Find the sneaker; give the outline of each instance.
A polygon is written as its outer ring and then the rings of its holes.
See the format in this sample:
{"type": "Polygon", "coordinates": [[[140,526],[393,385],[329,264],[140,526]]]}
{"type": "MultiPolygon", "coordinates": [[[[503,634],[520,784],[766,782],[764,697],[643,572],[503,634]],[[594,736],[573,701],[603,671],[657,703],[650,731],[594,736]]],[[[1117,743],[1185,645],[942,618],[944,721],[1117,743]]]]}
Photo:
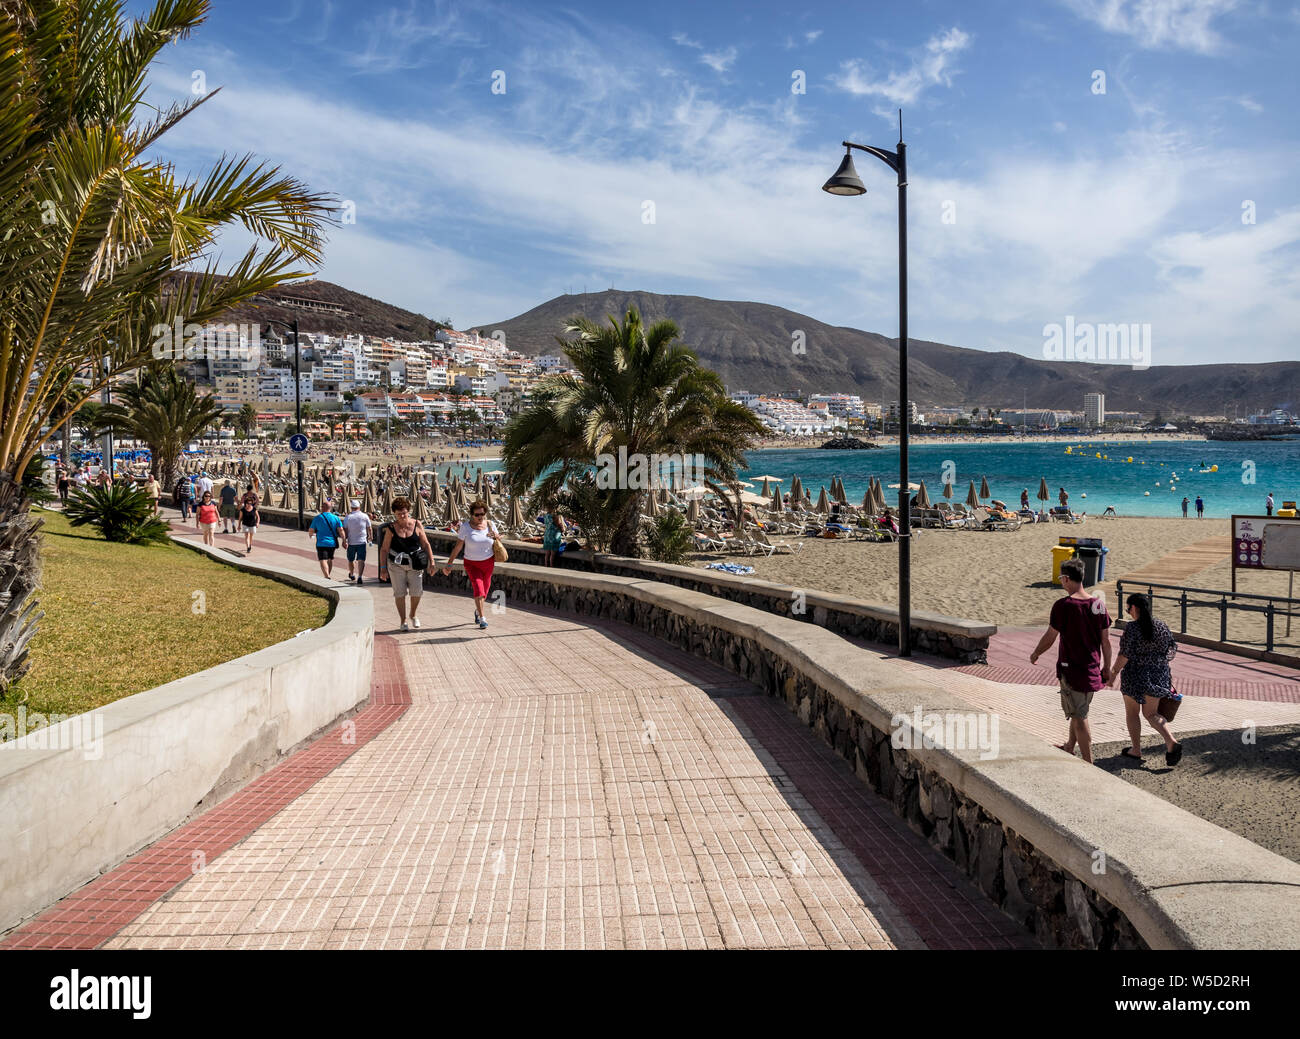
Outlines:
{"type": "Polygon", "coordinates": [[[416,618],[412,618],[411,623],[414,629],[421,629],[421,622],[416,618]]]}
{"type": "Polygon", "coordinates": [[[363,583],[363,579],[360,575],[356,579],[356,583],[357,585],[361,585],[363,583]]]}
{"type": "Polygon", "coordinates": [[[351,573],[349,573],[347,580],[350,582],[355,580],[355,576],[351,573]]]}
{"type": "Polygon", "coordinates": [[[480,629],[485,629],[488,627],[488,623],[482,616],[478,616],[478,625],[480,629]]]}
{"type": "Polygon", "coordinates": [[[404,622],[401,625],[400,630],[403,632],[408,632],[410,629],[408,623],[404,622]]]}

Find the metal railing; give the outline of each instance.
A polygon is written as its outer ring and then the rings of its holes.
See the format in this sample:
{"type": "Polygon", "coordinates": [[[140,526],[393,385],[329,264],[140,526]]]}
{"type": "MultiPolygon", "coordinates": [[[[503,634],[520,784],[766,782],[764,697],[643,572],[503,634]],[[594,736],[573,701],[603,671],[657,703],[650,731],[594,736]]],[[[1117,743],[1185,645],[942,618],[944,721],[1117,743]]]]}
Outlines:
{"type": "MultiPolygon", "coordinates": [[[[1189,609],[1218,609],[1220,618],[1219,642],[1245,641],[1241,639],[1229,639],[1227,627],[1229,611],[1264,614],[1266,619],[1266,651],[1273,652],[1275,644],[1275,619],[1280,614],[1286,618],[1286,635],[1290,636],[1292,615],[1300,604],[1300,599],[1277,596],[1262,596],[1212,589],[1193,588],[1184,586],[1129,581],[1130,591],[1144,591],[1151,603],[1154,616],[1156,600],[1166,600],[1179,604],[1179,630],[1181,634],[1188,634],[1187,622],[1189,609]],[[1211,596],[1209,600],[1192,598],[1194,596],[1211,596]],[[1178,594],[1158,594],[1158,590],[1178,594]],[[1251,600],[1249,604],[1236,600],[1251,600]],[[1265,603],[1268,605],[1255,605],[1251,603],[1265,603]]],[[[1117,609],[1123,611],[1125,598],[1125,581],[1116,580],[1117,609]]]]}

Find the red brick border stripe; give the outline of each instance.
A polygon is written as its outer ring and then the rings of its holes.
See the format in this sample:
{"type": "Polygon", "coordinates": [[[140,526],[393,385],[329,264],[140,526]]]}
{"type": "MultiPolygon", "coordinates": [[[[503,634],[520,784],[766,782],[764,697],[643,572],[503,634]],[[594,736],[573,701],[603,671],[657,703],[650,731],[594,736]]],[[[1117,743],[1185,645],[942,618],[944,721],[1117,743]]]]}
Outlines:
{"type": "Polygon", "coordinates": [[[256,830],[405,713],[411,701],[397,643],[391,636],[375,635],[371,696],[368,706],[195,819],[177,829],[0,939],[0,949],[93,949],[103,944],[196,872],[195,863],[208,864],[256,830]]]}

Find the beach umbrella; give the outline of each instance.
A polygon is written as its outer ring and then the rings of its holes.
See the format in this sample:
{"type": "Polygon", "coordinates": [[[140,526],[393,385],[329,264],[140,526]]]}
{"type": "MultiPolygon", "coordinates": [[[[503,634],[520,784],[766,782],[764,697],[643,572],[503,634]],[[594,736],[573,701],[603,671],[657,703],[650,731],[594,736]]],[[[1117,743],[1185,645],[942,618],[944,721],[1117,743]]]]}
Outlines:
{"type": "Polygon", "coordinates": [[[919,509],[927,509],[931,507],[927,489],[924,481],[921,481],[916,497],[916,504],[919,509]]]}
{"type": "Polygon", "coordinates": [[[386,481],[384,487],[381,514],[386,517],[393,515],[393,500],[394,498],[392,481],[386,481]]]}
{"type": "Polygon", "coordinates": [[[979,508],[981,504],[973,480],[970,480],[968,495],[966,499],[966,504],[973,508],[979,508]]]}
{"type": "Polygon", "coordinates": [[[782,513],[784,509],[781,492],[779,487],[774,487],[771,492],[771,510],[776,513],[782,513]]]}
{"type": "Polygon", "coordinates": [[[761,492],[764,497],[771,497],[771,488],[769,478],[764,475],[762,482],[761,492]]]}
{"type": "Polygon", "coordinates": [[[520,497],[516,495],[511,497],[509,508],[505,525],[507,530],[513,533],[517,533],[524,525],[524,516],[522,507],[520,497]]]}
{"type": "Polygon", "coordinates": [[[272,507],[273,501],[269,481],[264,483],[262,488],[261,503],[263,506],[272,507]]]}
{"type": "Polygon", "coordinates": [[[697,525],[700,521],[700,510],[698,498],[693,498],[688,502],[686,515],[689,522],[693,525],[697,525]]]}
{"type": "Polygon", "coordinates": [[[803,498],[803,489],[801,481],[799,477],[795,475],[792,480],[791,491],[791,500],[797,502],[803,498]]]}
{"type": "Polygon", "coordinates": [[[281,497],[279,508],[286,510],[291,509],[290,498],[290,493],[288,487],[286,486],[281,497]]]}
{"type": "Polygon", "coordinates": [[[429,501],[430,508],[434,509],[441,503],[440,491],[436,473],[431,474],[429,501]]]}
{"type": "Polygon", "coordinates": [[[326,492],[324,487],[321,487],[317,493],[316,504],[316,509],[317,513],[326,511],[326,507],[325,503],[327,497],[326,492]]]}
{"type": "Polygon", "coordinates": [[[870,512],[874,511],[874,488],[870,484],[868,488],[864,493],[861,505],[862,509],[866,512],[870,512]]]}
{"type": "Polygon", "coordinates": [[[814,509],[819,513],[827,515],[830,511],[830,507],[827,495],[826,488],[822,486],[814,509]]]}
{"type": "Polygon", "coordinates": [[[943,497],[946,499],[952,499],[955,492],[951,482],[945,482],[943,486],[943,497]]]}
{"type": "Polygon", "coordinates": [[[986,477],[982,477],[980,488],[980,497],[986,499],[991,497],[991,493],[988,482],[986,477]]]}
{"type": "Polygon", "coordinates": [[[376,512],[376,507],[375,496],[372,484],[368,480],[365,485],[362,497],[362,511],[369,515],[376,512]]]}
{"type": "Polygon", "coordinates": [[[1050,493],[1046,479],[1044,477],[1040,479],[1040,486],[1037,495],[1037,499],[1043,502],[1050,500],[1050,493]]]}
{"type": "Polygon", "coordinates": [[[420,493],[418,487],[414,489],[411,496],[412,508],[412,517],[422,526],[429,517],[427,506],[423,497],[420,493]]]}
{"type": "Polygon", "coordinates": [[[480,496],[490,513],[493,507],[493,498],[491,488],[484,482],[480,490],[480,496]]]}
{"type": "Polygon", "coordinates": [[[462,516],[455,497],[449,494],[446,500],[446,506],[443,517],[444,525],[458,525],[462,520],[462,516]]]}
{"type": "Polygon", "coordinates": [[[648,495],[648,499],[644,514],[652,517],[656,517],[660,515],[660,508],[657,495],[653,493],[648,495]]]}

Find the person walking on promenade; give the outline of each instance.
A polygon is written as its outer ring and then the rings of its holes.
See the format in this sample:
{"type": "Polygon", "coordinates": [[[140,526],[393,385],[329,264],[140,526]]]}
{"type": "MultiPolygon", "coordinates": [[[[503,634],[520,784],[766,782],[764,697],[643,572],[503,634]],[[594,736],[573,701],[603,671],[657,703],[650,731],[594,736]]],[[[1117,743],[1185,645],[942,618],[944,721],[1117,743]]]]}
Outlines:
{"type": "Polygon", "coordinates": [[[484,603],[489,593],[495,560],[494,551],[500,536],[494,524],[488,520],[486,503],[477,499],[470,506],[470,520],[461,523],[457,533],[458,540],[451,552],[443,572],[446,576],[451,573],[451,565],[458,554],[464,553],[464,566],[475,605],[475,621],[482,630],[488,626],[484,613],[484,603]]]}
{"type": "Polygon", "coordinates": [[[1267,496],[1265,505],[1266,511],[1266,515],[1272,517],[1274,506],[1274,498],[1271,491],[1267,496]]]}
{"type": "Polygon", "coordinates": [[[1181,504],[1182,514],[1182,519],[1187,519],[1188,515],[1190,500],[1186,495],[1182,500],[1181,504]]]}
{"type": "Polygon", "coordinates": [[[174,489],[173,495],[176,506],[181,510],[182,522],[188,521],[193,499],[193,489],[189,476],[181,475],[178,479],[174,489]]]}
{"type": "Polygon", "coordinates": [[[220,512],[223,523],[223,534],[232,533],[231,527],[238,517],[238,509],[236,502],[238,495],[237,489],[230,480],[225,480],[219,492],[220,500],[220,512]]]}
{"type": "Polygon", "coordinates": [[[205,469],[201,473],[199,478],[196,482],[195,490],[200,499],[204,492],[211,492],[213,489],[213,484],[205,469]]]}
{"type": "Polygon", "coordinates": [[[1182,758],[1182,745],[1175,740],[1165,719],[1158,713],[1161,698],[1172,695],[1173,683],[1169,663],[1178,649],[1168,625],[1152,616],[1150,603],[1145,595],[1134,593],[1127,598],[1126,607],[1130,620],[1121,637],[1119,650],[1108,684],[1112,689],[1119,680],[1124,700],[1127,727],[1132,747],[1123,749],[1122,756],[1140,761],[1143,757],[1140,740],[1142,716],[1165,740],[1167,766],[1175,766],[1182,758]]]}
{"type": "Polygon", "coordinates": [[[57,491],[61,504],[66,506],[71,484],[71,480],[67,469],[61,463],[57,469],[56,482],[57,491]]]}
{"type": "Polygon", "coordinates": [[[217,506],[213,503],[211,490],[204,492],[195,511],[196,519],[196,527],[202,534],[204,544],[211,546],[215,544],[215,528],[219,515],[217,506]]]}
{"type": "Polygon", "coordinates": [[[393,500],[393,519],[385,532],[379,555],[380,579],[390,579],[402,632],[421,628],[417,612],[423,589],[423,574],[433,572],[433,553],[423,526],[410,515],[411,503],[405,496],[393,500]],[[409,625],[406,601],[409,597],[409,625]]]}
{"type": "Polygon", "coordinates": [[[545,553],[544,565],[548,567],[555,567],[557,563],[557,556],[562,551],[564,534],[569,527],[556,507],[551,507],[545,512],[542,545],[545,553]]]}
{"type": "Polygon", "coordinates": [[[361,502],[355,499],[350,502],[350,511],[344,520],[347,539],[347,557],[349,568],[348,579],[359,585],[363,583],[363,576],[367,553],[367,546],[371,540],[371,520],[361,509],[361,502]]]}
{"type": "Polygon", "coordinates": [[[1111,621],[1103,599],[1092,595],[1083,587],[1084,567],[1081,560],[1072,557],[1061,564],[1061,583],[1067,594],[1053,604],[1048,627],[1030,657],[1031,665],[1060,637],[1056,669],[1062,708],[1069,722],[1067,741],[1057,747],[1073,755],[1076,744],[1084,761],[1092,763],[1091,736],[1088,714],[1093,695],[1110,680],[1112,650],[1108,631],[1111,621]]]}
{"type": "Polygon", "coordinates": [[[246,555],[250,554],[257,529],[260,523],[259,499],[251,485],[242,500],[239,513],[239,518],[246,545],[246,555]]]}
{"type": "Polygon", "coordinates": [[[331,577],[335,553],[341,538],[346,546],[346,537],[341,519],[333,512],[333,501],[327,499],[325,503],[325,511],[318,513],[312,520],[308,533],[315,540],[318,562],[323,575],[327,580],[331,577]]]}
{"type": "Polygon", "coordinates": [[[1204,502],[1201,496],[1199,494],[1195,502],[1196,510],[1198,519],[1202,519],[1204,511],[1204,502]]]}
{"type": "Polygon", "coordinates": [[[145,489],[152,502],[153,513],[158,514],[160,511],[159,506],[159,502],[161,494],[161,487],[159,483],[152,473],[150,473],[145,484],[145,489]]]}

